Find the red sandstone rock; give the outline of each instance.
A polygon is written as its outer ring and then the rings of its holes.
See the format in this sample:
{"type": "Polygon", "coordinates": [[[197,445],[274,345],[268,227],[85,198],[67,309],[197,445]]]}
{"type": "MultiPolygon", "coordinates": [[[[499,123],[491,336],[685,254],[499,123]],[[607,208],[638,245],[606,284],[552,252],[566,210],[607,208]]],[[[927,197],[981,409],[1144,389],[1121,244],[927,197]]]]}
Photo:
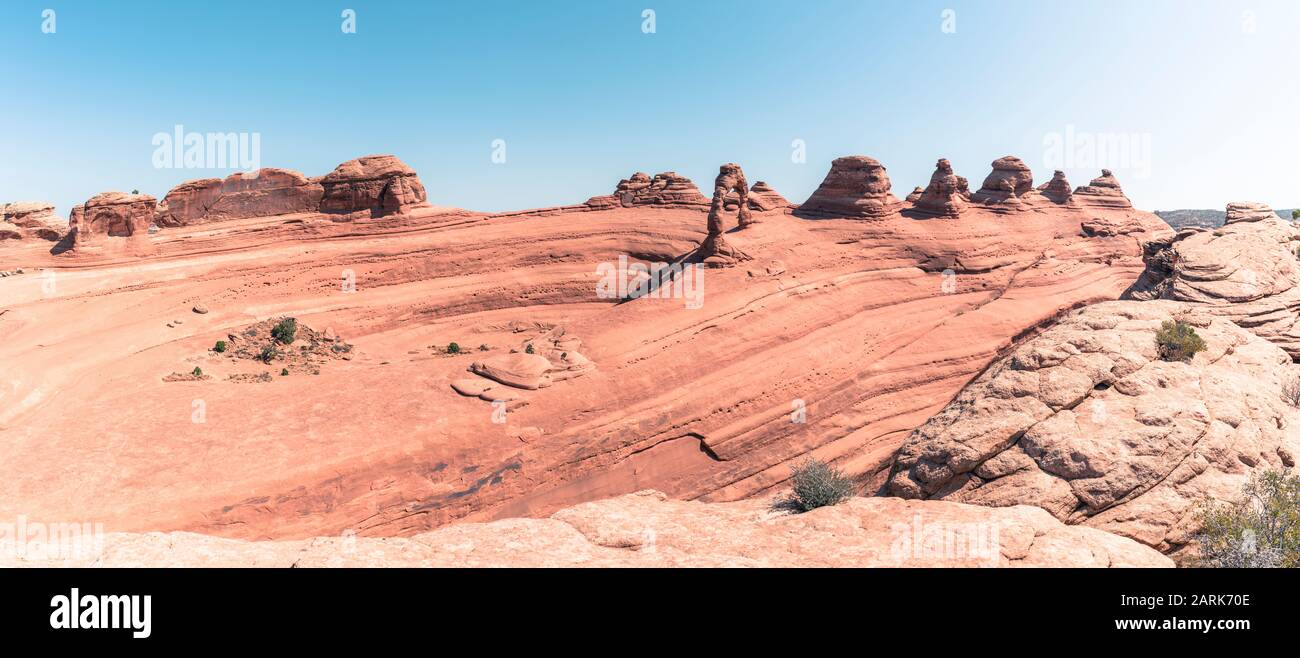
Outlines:
{"type": "Polygon", "coordinates": [[[955,174],[949,161],[941,158],[936,165],[936,169],[928,186],[915,202],[915,209],[920,212],[934,215],[956,217],[961,213],[969,199],[968,185],[965,179],[955,174]]]}
{"type": "Polygon", "coordinates": [[[737,194],[738,222],[742,229],[754,223],[749,206],[747,183],[740,165],[733,163],[728,163],[721,166],[719,175],[715,178],[715,187],[710,210],[707,220],[707,236],[698,251],[698,257],[708,264],[714,266],[725,266],[746,258],[743,254],[733,248],[725,241],[724,234],[726,228],[722,215],[725,210],[725,202],[727,195],[733,193],[737,194]]]}
{"type": "Polygon", "coordinates": [[[586,203],[590,208],[605,209],[619,207],[654,206],[707,206],[710,200],[704,196],[690,179],[670,171],[657,174],[652,178],[649,174],[638,172],[628,179],[620,181],[614,194],[590,198],[586,203]]]}
{"type": "Polygon", "coordinates": [[[1061,204],[1069,203],[1072,198],[1072,189],[1062,170],[1056,170],[1052,179],[1036,189],[1046,198],[1056,203],[1061,204]]]}
{"type": "MultiPolygon", "coordinates": [[[[758,181],[751,186],[748,195],[748,206],[752,211],[767,212],[789,207],[793,205],[767,183],[763,181],[758,181]]],[[[734,192],[727,194],[725,208],[729,211],[737,209],[739,204],[739,195],[734,192]]]]}
{"type": "Polygon", "coordinates": [[[848,156],[834,159],[831,169],[820,186],[799,209],[799,213],[816,216],[863,218],[871,219],[884,217],[897,212],[903,203],[890,193],[891,183],[884,166],[874,159],[866,156],[848,156]]]}
{"type": "Polygon", "coordinates": [[[993,205],[1002,204],[1019,207],[1018,199],[1034,191],[1032,172],[1019,158],[1012,156],[1005,156],[992,162],[992,171],[984,181],[982,187],[972,195],[972,200],[981,203],[993,205]]]}
{"type": "Polygon", "coordinates": [[[57,242],[67,230],[66,223],[55,215],[53,205],[45,202],[18,202],[5,205],[0,213],[0,233],[13,238],[36,238],[57,242]]]}
{"type": "Polygon", "coordinates": [[[1112,208],[1131,208],[1132,204],[1123,192],[1118,182],[1109,169],[1103,169],[1101,177],[1091,181],[1089,185],[1080,187],[1074,193],[1076,201],[1084,205],[1112,208]]]}
{"type": "Polygon", "coordinates": [[[186,182],[171,190],[158,207],[157,223],[162,226],[182,226],[224,220],[318,211],[323,194],[322,186],[297,172],[274,168],[264,168],[251,173],[236,172],[225,179],[204,179],[186,182]]]}
{"type": "Polygon", "coordinates": [[[340,165],[332,172],[319,179],[324,192],[319,206],[322,212],[344,214],[369,211],[374,216],[402,213],[427,201],[426,191],[414,170],[393,155],[374,155],[351,160],[340,165]]]}
{"type": "Polygon", "coordinates": [[[106,192],[95,196],[72,210],[69,229],[75,233],[75,244],[80,246],[104,237],[125,237],[146,235],[155,215],[155,200],[152,196],[141,194],[129,194],[118,192],[106,192]]]}

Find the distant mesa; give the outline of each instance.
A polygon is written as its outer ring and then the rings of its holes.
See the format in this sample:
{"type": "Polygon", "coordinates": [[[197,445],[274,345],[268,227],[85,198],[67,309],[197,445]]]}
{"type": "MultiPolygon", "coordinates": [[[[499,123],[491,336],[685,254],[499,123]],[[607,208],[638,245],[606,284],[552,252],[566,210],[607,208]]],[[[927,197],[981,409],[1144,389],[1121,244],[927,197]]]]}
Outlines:
{"type": "Polygon", "coordinates": [[[1080,187],[1074,191],[1075,199],[1082,204],[1100,207],[1125,209],[1132,208],[1132,204],[1125,195],[1120,185],[1109,169],[1103,169],[1100,177],[1091,181],[1089,185],[1080,187]]]}
{"type": "Polygon", "coordinates": [[[70,217],[69,228],[74,237],[75,245],[82,246],[106,237],[122,237],[145,236],[155,216],[156,200],[151,195],[116,192],[104,192],[73,208],[70,217]]]}
{"type": "Polygon", "coordinates": [[[704,196],[690,179],[669,170],[652,176],[643,172],[634,173],[631,177],[620,181],[612,195],[593,197],[586,202],[586,206],[596,209],[607,209],[621,207],[654,206],[693,206],[702,208],[708,206],[710,200],[704,196]]]}
{"type": "Polygon", "coordinates": [[[1037,188],[1040,193],[1046,198],[1051,201],[1058,204],[1066,204],[1070,203],[1073,197],[1072,189],[1069,182],[1066,178],[1064,172],[1060,170],[1056,170],[1051,180],[1037,188]]]}
{"type": "Polygon", "coordinates": [[[318,211],[323,195],[323,186],[294,171],[275,168],[265,168],[249,173],[239,172],[222,179],[211,178],[185,182],[168,192],[158,207],[156,221],[159,226],[170,227],[184,226],[217,221],[318,211]]]}
{"type": "Polygon", "coordinates": [[[916,211],[926,214],[951,217],[959,216],[971,199],[971,195],[967,179],[956,175],[948,159],[940,159],[936,164],[936,169],[928,185],[914,202],[916,211]]]}
{"type": "Polygon", "coordinates": [[[903,203],[891,194],[891,183],[885,168],[875,159],[865,156],[848,156],[834,159],[831,169],[819,187],[798,210],[796,214],[817,217],[841,217],[871,219],[881,218],[897,212],[903,203]]]}
{"type": "Polygon", "coordinates": [[[319,210],[326,213],[351,213],[369,211],[373,217],[402,213],[427,201],[426,191],[414,170],[393,155],[373,155],[348,161],[338,166],[334,171],[319,179],[323,192],[319,210]]]}
{"type": "Polygon", "coordinates": [[[45,202],[29,202],[6,203],[0,210],[0,239],[41,239],[51,241],[58,241],[66,231],[66,223],[56,215],[53,204],[45,202]]]}

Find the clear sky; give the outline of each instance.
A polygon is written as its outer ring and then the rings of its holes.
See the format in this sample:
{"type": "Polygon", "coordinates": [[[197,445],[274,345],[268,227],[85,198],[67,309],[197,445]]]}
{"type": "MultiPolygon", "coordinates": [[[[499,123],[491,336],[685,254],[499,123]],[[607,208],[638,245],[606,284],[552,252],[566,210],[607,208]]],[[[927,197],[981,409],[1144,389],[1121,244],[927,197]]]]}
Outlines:
{"type": "Polygon", "coordinates": [[[231,171],[155,168],[153,136],[174,131],[258,133],[260,163],[320,175],[347,159],[370,153],[394,153],[418,170],[434,204],[498,211],[572,203],[603,193],[635,171],[677,170],[707,189],[721,162],[741,162],[750,180],[766,180],[794,202],[806,199],[838,155],[867,154],[886,164],[899,197],[927,181],[939,156],[978,186],[996,156],[1020,155],[1043,182],[1059,167],[1079,186],[1098,174],[1097,157],[1105,156],[1136,205],[1145,209],[1222,208],[1229,200],[1258,200],[1278,208],[1300,206],[1300,3],[1293,0],[1023,0],[463,0],[224,0],[220,2],[7,0],[0,4],[0,201],[48,200],[65,216],[71,206],[101,191],[136,189],[160,197],[178,182],[231,171]],[[343,33],[343,9],[355,9],[355,34],[343,33]],[[493,140],[505,140],[505,163],[492,163],[493,140]],[[1129,146],[1129,154],[1089,146],[1093,140],[1129,146]],[[793,141],[804,140],[807,162],[793,162],[793,141]],[[654,33],[644,33],[643,10],[654,9],[654,33]],[[53,34],[43,31],[45,9],[54,10],[53,34]]]}

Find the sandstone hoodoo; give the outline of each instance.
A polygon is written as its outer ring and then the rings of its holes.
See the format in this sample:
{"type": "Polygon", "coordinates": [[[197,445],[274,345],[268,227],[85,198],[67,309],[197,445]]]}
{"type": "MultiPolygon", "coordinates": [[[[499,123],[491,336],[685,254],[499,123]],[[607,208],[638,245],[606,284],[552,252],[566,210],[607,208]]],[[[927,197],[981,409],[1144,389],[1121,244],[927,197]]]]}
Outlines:
{"type": "MultiPolygon", "coordinates": [[[[758,181],[751,186],[748,196],[748,206],[751,210],[759,212],[768,212],[790,207],[792,204],[767,183],[763,181],[758,181]]],[[[739,204],[739,195],[733,192],[728,194],[726,198],[726,210],[736,210],[739,204]]]]}
{"type": "Polygon", "coordinates": [[[1300,264],[1295,253],[1300,246],[1300,228],[1278,217],[1266,204],[1236,202],[1227,206],[1227,224],[1213,231],[1185,229],[1173,237],[1148,242],[1145,247],[1146,270],[1124,296],[1139,300],[1163,299],[1196,303],[1209,313],[1231,319],[1257,335],[1278,345],[1295,359],[1300,360],[1300,264]]]}
{"type": "Polygon", "coordinates": [[[652,177],[648,173],[638,172],[628,179],[620,180],[614,194],[594,197],[587,201],[586,205],[598,209],[621,207],[652,206],[666,206],[670,207],[685,206],[701,207],[709,205],[709,199],[704,196],[690,179],[670,171],[659,173],[652,177]]]}
{"type": "Polygon", "coordinates": [[[75,235],[75,242],[78,246],[93,242],[103,237],[126,237],[147,235],[149,227],[154,220],[156,203],[154,197],[142,194],[129,194],[118,192],[106,192],[95,196],[71,210],[70,229],[75,235]]]}
{"type": "Polygon", "coordinates": [[[67,229],[66,223],[55,214],[53,205],[45,202],[17,202],[4,205],[0,215],[0,239],[8,238],[34,238],[55,241],[59,240],[67,229]]]}
{"type": "Polygon", "coordinates": [[[1055,170],[1052,179],[1037,188],[1040,193],[1046,198],[1051,201],[1058,204],[1066,204],[1070,202],[1073,196],[1071,187],[1069,182],[1066,178],[1064,172],[1060,170],[1055,170]]]}
{"type": "Polygon", "coordinates": [[[955,174],[950,162],[946,159],[940,159],[936,165],[936,169],[927,187],[915,202],[915,210],[928,214],[952,217],[959,216],[970,199],[969,185],[966,179],[955,174]]]}
{"type": "Polygon", "coordinates": [[[374,155],[351,160],[340,165],[332,172],[318,180],[323,189],[320,204],[321,212],[344,214],[368,212],[374,217],[402,213],[427,202],[426,191],[415,171],[393,155],[374,155]]]}
{"type": "Polygon", "coordinates": [[[295,171],[275,168],[263,168],[250,173],[237,172],[223,180],[214,178],[189,181],[173,188],[158,206],[156,223],[161,226],[174,227],[217,221],[319,211],[323,195],[322,185],[295,171]]]}
{"type": "Polygon", "coordinates": [[[881,218],[897,212],[903,203],[891,194],[891,183],[884,166],[874,159],[866,156],[848,156],[834,159],[831,169],[819,187],[798,210],[799,214],[820,217],[843,217],[872,219],[881,218]]]}
{"type": "Polygon", "coordinates": [[[972,201],[995,206],[1002,205],[1008,210],[1021,207],[1021,198],[1034,191],[1032,171],[1020,158],[1013,156],[1005,156],[992,162],[992,171],[985,179],[980,189],[972,195],[972,201]]]}
{"type": "Polygon", "coordinates": [[[738,224],[743,228],[753,223],[752,214],[749,208],[747,182],[739,165],[732,163],[721,165],[719,174],[715,180],[714,194],[707,220],[707,237],[698,250],[698,255],[707,266],[722,267],[733,265],[740,260],[746,260],[749,258],[728,244],[724,237],[726,226],[723,218],[726,196],[733,192],[738,195],[738,224]]]}
{"type": "Polygon", "coordinates": [[[1101,207],[1127,209],[1133,206],[1124,193],[1118,181],[1109,169],[1103,169],[1100,177],[1093,179],[1090,183],[1075,190],[1074,195],[1075,199],[1082,204],[1101,207]]]}
{"type": "Polygon", "coordinates": [[[1128,537],[1169,554],[1194,554],[1194,535],[1199,529],[1197,510],[1204,499],[1232,500],[1256,470],[1291,468],[1300,449],[1300,410],[1283,400],[1284,386],[1298,375],[1284,351],[1228,321],[1203,312],[1199,305],[1165,301],[1146,302],[1120,301],[1093,305],[1069,316],[994,365],[912,435],[898,453],[888,489],[905,498],[934,498],[991,506],[1036,505],[1069,524],[1086,525],[1128,537]],[[1204,340],[1207,349],[1186,362],[1162,359],[1155,337],[1163,325],[1184,321],[1204,340]]]}

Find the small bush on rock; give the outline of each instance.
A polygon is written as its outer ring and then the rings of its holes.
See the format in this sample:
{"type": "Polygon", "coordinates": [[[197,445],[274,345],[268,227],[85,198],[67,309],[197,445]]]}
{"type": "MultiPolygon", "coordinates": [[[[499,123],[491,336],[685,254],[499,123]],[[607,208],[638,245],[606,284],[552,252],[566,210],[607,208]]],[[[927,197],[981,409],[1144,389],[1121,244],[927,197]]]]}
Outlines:
{"type": "Polygon", "coordinates": [[[1268,470],[1257,474],[1243,487],[1241,497],[1233,503],[1204,502],[1200,514],[1201,530],[1197,537],[1200,544],[1202,566],[1225,568],[1300,568],[1300,477],[1281,470],[1268,470]]]}
{"type": "Polygon", "coordinates": [[[224,353],[227,349],[228,345],[226,341],[222,340],[218,340],[214,346],[213,351],[217,353],[224,353]]]}
{"type": "Polygon", "coordinates": [[[192,371],[192,375],[197,376],[202,376],[203,374],[201,368],[196,366],[192,371]]]}
{"type": "Polygon", "coordinates": [[[274,344],[270,344],[263,347],[258,356],[258,360],[268,364],[274,359],[280,356],[279,351],[275,348],[274,344]]]}
{"type": "Polygon", "coordinates": [[[276,342],[287,345],[292,343],[295,339],[297,327],[296,319],[292,318],[284,318],[273,327],[271,331],[271,336],[276,342]]]}
{"type": "Polygon", "coordinates": [[[288,376],[289,372],[287,368],[282,368],[280,375],[283,376],[288,376]]]}
{"type": "Polygon", "coordinates": [[[838,469],[814,458],[810,458],[792,469],[792,479],[793,493],[791,502],[803,512],[826,506],[836,505],[856,495],[858,486],[838,469]]]}
{"type": "Polygon", "coordinates": [[[1282,385],[1282,396],[1284,400],[1293,406],[1300,407],[1300,376],[1298,376],[1286,381],[1282,385]]]}
{"type": "Polygon", "coordinates": [[[457,342],[451,342],[447,348],[447,353],[452,354],[459,354],[461,351],[461,349],[457,342]]]}
{"type": "Polygon", "coordinates": [[[1165,321],[1156,335],[1156,340],[1160,358],[1166,361],[1175,361],[1190,362],[1195,354],[1206,349],[1206,345],[1204,341],[1195,331],[1193,327],[1184,322],[1165,321]]]}

